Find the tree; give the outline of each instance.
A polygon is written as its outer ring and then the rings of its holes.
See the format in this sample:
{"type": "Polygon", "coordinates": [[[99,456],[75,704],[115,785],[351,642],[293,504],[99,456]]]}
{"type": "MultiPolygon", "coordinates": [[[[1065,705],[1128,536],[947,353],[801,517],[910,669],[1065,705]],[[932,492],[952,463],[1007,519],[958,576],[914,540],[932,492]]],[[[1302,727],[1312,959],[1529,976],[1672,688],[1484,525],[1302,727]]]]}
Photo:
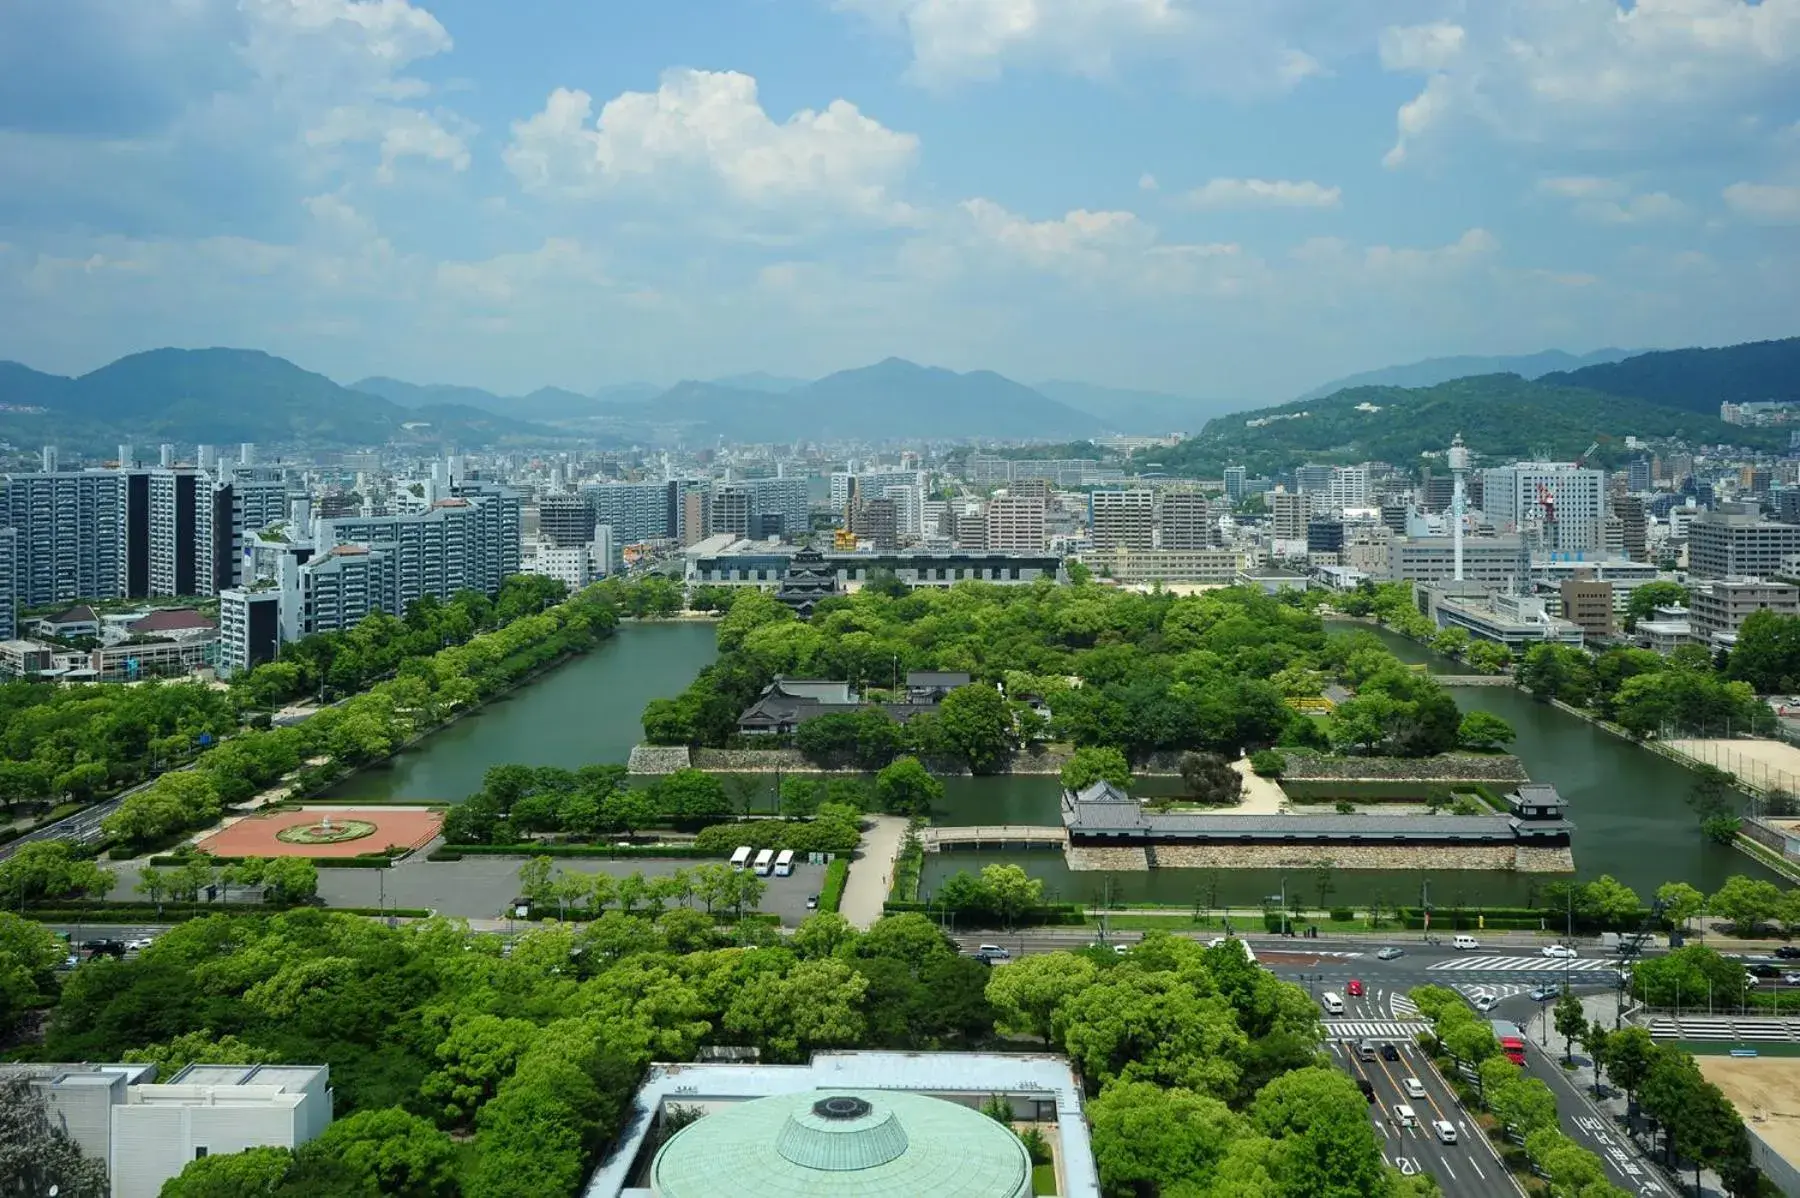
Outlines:
{"type": "Polygon", "coordinates": [[[63,1129],[51,1119],[44,1100],[27,1074],[0,1078],[0,1193],[21,1198],[37,1198],[55,1191],[61,1198],[105,1198],[109,1191],[106,1162],[83,1157],[79,1148],[63,1129]]]}
{"type": "Polygon", "coordinates": [[[1708,910],[1731,921],[1734,935],[1741,937],[1753,936],[1758,926],[1775,917],[1782,907],[1782,893],[1774,883],[1736,875],[1728,879],[1707,903],[1708,910]]]}
{"type": "Polygon", "coordinates": [[[1059,951],[1024,956],[1002,968],[994,969],[987,983],[986,994],[995,1011],[997,1026],[1011,1034],[1039,1036],[1048,1046],[1052,1041],[1057,1013],[1063,1003],[1092,983],[1098,971],[1094,963],[1084,956],[1059,951]]]}
{"type": "Polygon", "coordinates": [[[1627,1093],[1628,1104],[1634,1100],[1636,1092],[1646,1078],[1659,1050],[1647,1029],[1633,1025],[1628,1025],[1607,1037],[1604,1053],[1605,1072],[1627,1093]]]}
{"type": "Polygon", "coordinates": [[[130,1049],[121,1055],[125,1062],[153,1064],[157,1066],[157,1077],[165,1080],[175,1076],[191,1064],[271,1064],[281,1062],[280,1052],[257,1047],[233,1035],[215,1036],[211,1028],[202,1029],[176,1036],[166,1043],[130,1049]]]}
{"type": "Polygon", "coordinates": [[[937,716],[937,732],[947,750],[968,764],[973,772],[980,774],[994,772],[1015,746],[1012,716],[1004,697],[992,686],[976,683],[954,689],[939,705],[937,716]]]}
{"type": "Polygon", "coordinates": [[[901,757],[884,767],[876,777],[875,786],[876,797],[884,812],[912,816],[924,816],[929,814],[934,803],[941,802],[945,788],[915,757],[901,757]]]}
{"type": "Polygon", "coordinates": [[[1220,805],[1234,804],[1241,801],[1243,778],[1224,758],[1216,754],[1191,752],[1182,754],[1179,765],[1181,775],[1187,794],[1197,802],[1220,805]]]}
{"type": "Polygon", "coordinates": [[[1482,750],[1492,750],[1511,743],[1517,735],[1509,722],[1500,717],[1484,711],[1472,711],[1463,715],[1458,728],[1458,743],[1467,748],[1482,750]]]}
{"type": "Polygon", "coordinates": [[[1381,1143],[1367,1114],[1365,1101],[1348,1075],[1325,1067],[1314,1066],[1285,1073],[1262,1088],[1251,1108],[1251,1119],[1264,1133],[1277,1138],[1273,1160],[1274,1172],[1286,1194],[1341,1198],[1382,1193],[1386,1188],[1386,1170],[1381,1143]]]}
{"type": "Polygon", "coordinates": [[[449,1136],[417,1116],[398,1108],[359,1111],[329,1125],[322,1134],[299,1151],[302,1161],[315,1156],[340,1162],[355,1174],[372,1182],[380,1194],[400,1198],[453,1198],[458,1192],[455,1167],[455,1148],[449,1136]]]}
{"type": "Polygon", "coordinates": [[[1249,1132],[1244,1123],[1222,1100],[1180,1088],[1164,1089],[1142,1082],[1111,1084],[1089,1105],[1095,1158],[1106,1194],[1173,1193],[1176,1187],[1210,1177],[1231,1143],[1249,1132]]]}
{"type": "Polygon", "coordinates": [[[780,813],[789,818],[805,818],[815,814],[823,798],[824,787],[820,781],[796,775],[790,775],[783,778],[780,785],[780,813]]]}
{"type": "Polygon", "coordinates": [[[239,1198],[244,1195],[283,1193],[296,1164],[294,1154],[284,1147],[257,1147],[236,1153],[211,1155],[189,1162],[176,1177],[164,1183],[160,1198],[239,1198]]]}
{"type": "Polygon", "coordinates": [[[263,871],[262,882],[266,901],[284,904],[308,903],[317,897],[319,877],[317,866],[309,859],[294,857],[277,857],[269,860],[263,871]]]}
{"type": "Polygon", "coordinates": [[[994,910],[1010,929],[1019,916],[1043,904],[1043,883],[1041,879],[1031,878],[1019,865],[993,864],[982,868],[981,881],[992,902],[994,910]]]}
{"type": "Polygon", "coordinates": [[[865,1026],[859,1008],[869,983],[840,958],[799,961],[785,976],[765,971],[750,978],[734,996],[724,1012],[723,1025],[729,1031],[754,1038],[770,1059],[796,1062],[815,1049],[855,1045],[865,1026]]]}
{"type": "Polygon", "coordinates": [[[722,781],[715,776],[704,771],[689,768],[677,770],[658,779],[651,788],[656,807],[669,818],[686,821],[716,821],[733,815],[722,781]]]}
{"type": "Polygon", "coordinates": [[[1685,605],[1689,597],[1688,589],[1675,582],[1658,580],[1641,584],[1632,588],[1628,601],[1625,625],[1627,631],[1633,630],[1638,622],[1649,619],[1656,607],[1685,605]]]}
{"type": "Polygon", "coordinates": [[[608,794],[599,805],[600,821],[630,836],[655,822],[658,816],[657,802],[645,790],[625,789],[608,794]]]}
{"type": "Polygon", "coordinates": [[[1663,917],[1672,930],[1684,932],[1690,921],[1705,910],[1707,901],[1705,895],[1697,888],[1686,882],[1669,882],[1659,887],[1655,897],[1662,910],[1663,917]]]}
{"type": "Polygon", "coordinates": [[[1586,1034],[1588,1023],[1581,1000],[1571,992],[1565,991],[1555,1005],[1553,1015],[1556,1031],[1565,1038],[1565,1063],[1573,1063],[1572,1047],[1575,1040],[1586,1034]]]}
{"type": "Polygon", "coordinates": [[[1121,789],[1129,789],[1131,782],[1130,766],[1123,753],[1114,747],[1078,747],[1060,770],[1061,785],[1067,790],[1080,791],[1096,782],[1104,780],[1121,789]]]}
{"type": "Polygon", "coordinates": [[[1756,611],[1744,619],[1730,653],[1726,669],[1728,677],[1748,683],[1759,695],[1800,690],[1800,618],[1768,611],[1756,611]]]}
{"type": "Polygon", "coordinates": [[[1604,926],[1618,927],[1637,921],[1641,908],[1637,893],[1609,875],[1602,876],[1582,886],[1576,899],[1576,907],[1587,918],[1604,926]]]}

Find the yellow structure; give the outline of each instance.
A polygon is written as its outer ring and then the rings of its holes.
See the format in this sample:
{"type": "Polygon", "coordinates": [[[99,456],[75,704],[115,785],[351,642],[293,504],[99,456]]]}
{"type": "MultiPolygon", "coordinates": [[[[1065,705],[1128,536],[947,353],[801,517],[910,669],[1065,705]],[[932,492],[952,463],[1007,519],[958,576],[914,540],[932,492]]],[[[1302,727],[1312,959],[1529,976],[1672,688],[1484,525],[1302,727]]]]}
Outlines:
{"type": "Polygon", "coordinates": [[[1335,709],[1335,702],[1329,698],[1321,696],[1313,697],[1290,697],[1286,699],[1287,705],[1300,712],[1307,715],[1328,715],[1335,709]]]}

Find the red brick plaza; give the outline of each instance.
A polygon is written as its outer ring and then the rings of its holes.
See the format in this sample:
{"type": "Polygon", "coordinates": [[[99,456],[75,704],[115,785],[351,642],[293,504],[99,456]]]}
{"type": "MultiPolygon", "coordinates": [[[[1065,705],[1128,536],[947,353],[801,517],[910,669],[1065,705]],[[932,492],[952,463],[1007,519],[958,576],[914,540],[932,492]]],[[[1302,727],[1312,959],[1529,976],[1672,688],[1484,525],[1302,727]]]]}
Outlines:
{"type": "Polygon", "coordinates": [[[427,810],[339,809],[277,812],[246,817],[197,842],[197,849],[220,857],[348,857],[379,852],[391,845],[409,849],[419,849],[437,835],[442,819],[441,813],[427,810]],[[286,840],[277,835],[291,828],[286,840]],[[323,828],[328,818],[331,828],[323,828]]]}

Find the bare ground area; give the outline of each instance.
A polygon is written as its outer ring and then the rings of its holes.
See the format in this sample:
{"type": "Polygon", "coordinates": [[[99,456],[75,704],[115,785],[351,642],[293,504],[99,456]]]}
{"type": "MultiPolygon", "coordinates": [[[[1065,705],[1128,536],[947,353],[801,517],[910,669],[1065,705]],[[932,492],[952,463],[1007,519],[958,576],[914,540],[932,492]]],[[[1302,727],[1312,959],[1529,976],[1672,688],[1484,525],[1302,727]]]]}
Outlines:
{"type": "Polygon", "coordinates": [[[1710,1055],[1695,1057],[1703,1076],[1718,1087],[1734,1105],[1745,1122],[1750,1127],[1791,1165],[1800,1168],[1800,1058],[1784,1057],[1742,1058],[1710,1055]]]}

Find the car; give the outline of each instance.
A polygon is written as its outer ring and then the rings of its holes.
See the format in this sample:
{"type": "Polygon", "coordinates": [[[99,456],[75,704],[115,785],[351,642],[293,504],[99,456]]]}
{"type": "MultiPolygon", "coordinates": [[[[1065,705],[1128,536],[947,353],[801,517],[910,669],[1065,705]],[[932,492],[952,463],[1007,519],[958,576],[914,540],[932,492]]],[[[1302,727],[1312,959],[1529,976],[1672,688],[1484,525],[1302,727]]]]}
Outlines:
{"type": "Polygon", "coordinates": [[[1783,959],[1800,959],[1800,945],[1781,945],[1774,950],[1774,956],[1783,959]]]}
{"type": "Polygon", "coordinates": [[[1375,1091],[1372,1083],[1369,1079],[1360,1077],[1356,1079],[1358,1087],[1368,1102],[1372,1103],[1376,1101],[1375,1091]]]}
{"type": "Polygon", "coordinates": [[[120,941],[108,939],[96,939],[83,942],[81,947],[89,956],[108,955],[116,957],[122,957],[126,951],[126,945],[120,941]]]}
{"type": "Polygon", "coordinates": [[[806,903],[806,909],[811,910],[817,909],[819,902],[819,894],[813,894],[808,896],[806,903]]]}
{"type": "Polygon", "coordinates": [[[1541,1003],[1551,1001],[1560,997],[1562,991],[1560,986],[1554,985],[1542,985],[1529,992],[1528,996],[1532,1001],[1541,1003]]]}
{"type": "Polygon", "coordinates": [[[1490,993],[1484,993],[1475,997],[1472,1001],[1472,1005],[1477,1011],[1485,1013],[1493,1010],[1498,1004],[1498,997],[1490,993]]]}
{"type": "Polygon", "coordinates": [[[1784,984],[1792,986],[1795,985],[1800,985],[1800,971],[1794,970],[1784,972],[1781,979],[1784,984]]]}
{"type": "Polygon", "coordinates": [[[1379,960],[1392,960],[1404,956],[1404,949],[1394,946],[1385,946],[1378,950],[1376,955],[1379,960]]]}
{"type": "Polygon", "coordinates": [[[66,969],[75,969],[81,962],[82,958],[77,954],[72,953],[65,956],[61,966],[66,969]]]}
{"type": "Polygon", "coordinates": [[[1767,979],[1780,977],[1783,971],[1777,966],[1771,963],[1755,963],[1745,966],[1746,973],[1756,978],[1767,979]]]}
{"type": "Polygon", "coordinates": [[[1383,1042],[1380,1046],[1380,1054],[1383,1060],[1390,1061],[1397,1061],[1401,1058],[1397,1046],[1390,1042],[1383,1042]]]}
{"type": "Polygon", "coordinates": [[[1446,1120],[1435,1120],[1432,1124],[1432,1129],[1439,1141],[1444,1144],[1455,1144],[1457,1140],[1457,1130],[1455,1126],[1446,1120]]]}
{"type": "Polygon", "coordinates": [[[1001,946],[989,944],[983,944],[978,947],[978,952],[994,960],[1003,960],[1011,958],[1009,951],[1001,946]]]}
{"type": "Polygon", "coordinates": [[[1754,987],[1758,985],[1761,979],[1755,974],[1746,970],[1745,979],[1745,985],[1748,987],[1754,987]]]}
{"type": "Polygon", "coordinates": [[[1348,982],[1346,988],[1347,995],[1351,997],[1360,997],[1364,995],[1364,986],[1360,979],[1352,978],[1348,982]]]}
{"type": "Polygon", "coordinates": [[[1112,947],[1112,951],[1117,955],[1126,955],[1130,950],[1130,946],[1122,943],[1115,943],[1112,947]]]}
{"type": "Polygon", "coordinates": [[[1427,1093],[1422,1083],[1416,1077],[1408,1077],[1402,1081],[1402,1087],[1409,1098],[1425,1098],[1427,1093]]]}
{"type": "Polygon", "coordinates": [[[155,939],[151,937],[141,937],[132,939],[126,942],[125,947],[128,952],[140,952],[147,949],[153,945],[155,939]]]}
{"type": "Polygon", "coordinates": [[[1541,955],[1548,958],[1565,959],[1573,959],[1578,957],[1578,951],[1572,947],[1560,944],[1553,944],[1544,947],[1541,951],[1541,955]]]}

